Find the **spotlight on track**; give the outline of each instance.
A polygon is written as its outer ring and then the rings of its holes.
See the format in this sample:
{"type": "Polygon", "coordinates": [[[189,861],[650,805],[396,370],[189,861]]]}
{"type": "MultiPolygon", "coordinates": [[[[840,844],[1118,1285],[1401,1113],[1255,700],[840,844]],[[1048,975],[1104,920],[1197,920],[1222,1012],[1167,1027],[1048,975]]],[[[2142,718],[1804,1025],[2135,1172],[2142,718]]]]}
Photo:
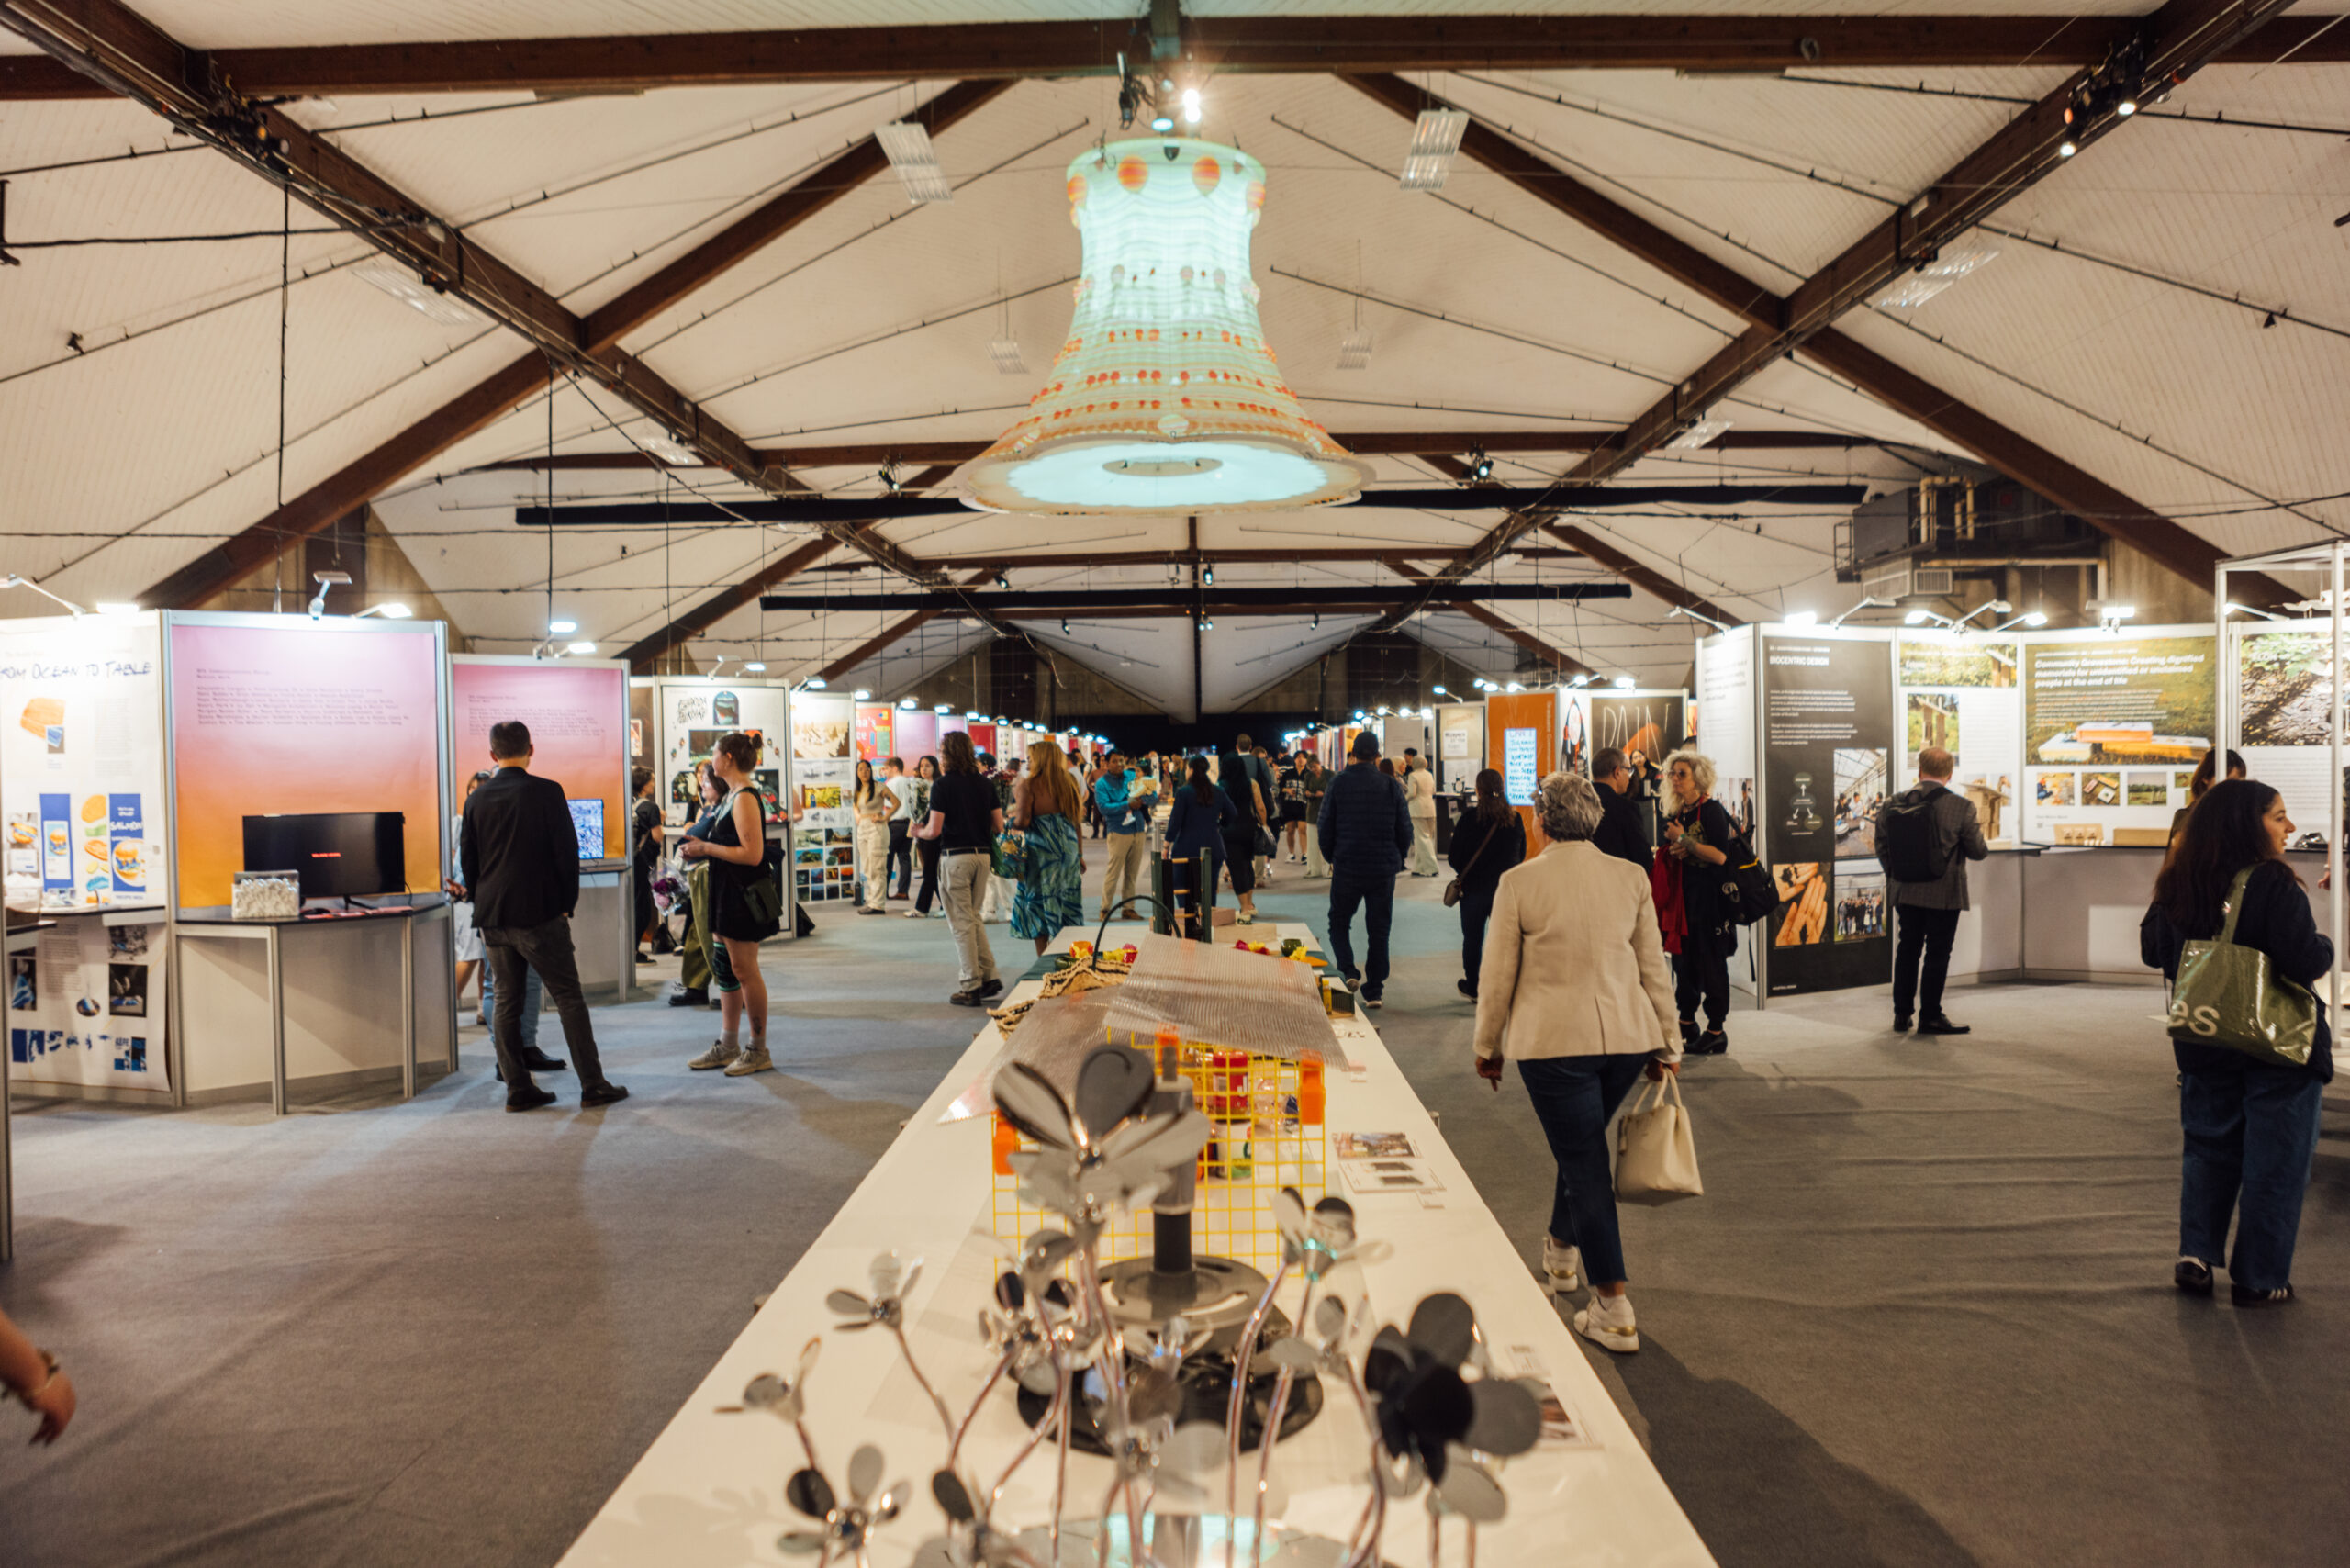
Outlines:
{"type": "Polygon", "coordinates": [[[338,570],[319,570],[312,573],[314,582],[318,584],[318,590],[308,604],[308,612],[310,619],[317,621],[323,617],[327,596],[331,587],[350,585],[352,579],[349,572],[338,570]]]}
{"type": "Polygon", "coordinates": [[[1482,483],[1491,479],[1494,467],[1494,461],[1481,449],[1472,453],[1468,464],[1469,477],[1473,482],[1482,483]]]}

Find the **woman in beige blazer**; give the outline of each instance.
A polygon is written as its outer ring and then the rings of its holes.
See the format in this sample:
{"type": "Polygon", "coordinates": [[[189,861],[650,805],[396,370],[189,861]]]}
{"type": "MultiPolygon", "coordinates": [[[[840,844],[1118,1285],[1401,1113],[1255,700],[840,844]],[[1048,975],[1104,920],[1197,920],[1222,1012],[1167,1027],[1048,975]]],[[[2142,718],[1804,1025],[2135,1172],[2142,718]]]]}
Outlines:
{"type": "Polygon", "coordinates": [[[1543,780],[1535,805],[1550,843],[1540,854],[1502,876],[1485,935],[1474,1036],[1476,1070],[1498,1090],[1505,1058],[1515,1060],[1558,1164],[1558,1182],[1542,1260],[1552,1290],[1572,1291],[1587,1267],[1595,1296],[1572,1319],[1575,1330],[1613,1352],[1639,1349],[1613,1198],[1606,1126],[1639,1079],[1678,1070],[1681,1052],[1669,972],[1646,874],[1590,843],[1604,813],[1594,786],[1581,775],[1560,772],[1543,780]]]}

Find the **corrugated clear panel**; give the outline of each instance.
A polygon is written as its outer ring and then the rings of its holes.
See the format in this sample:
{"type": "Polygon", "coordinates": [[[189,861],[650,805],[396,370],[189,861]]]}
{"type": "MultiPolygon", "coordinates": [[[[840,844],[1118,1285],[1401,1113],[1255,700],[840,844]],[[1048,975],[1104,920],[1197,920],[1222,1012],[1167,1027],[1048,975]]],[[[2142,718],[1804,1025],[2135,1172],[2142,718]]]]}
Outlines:
{"type": "Polygon", "coordinates": [[[1347,1060],[1324,1008],[1315,968],[1281,958],[1251,953],[1218,942],[1200,943],[1153,934],[1141,937],[1138,956],[1125,983],[1108,991],[1107,1027],[1148,1044],[1161,1025],[1174,1025],[1184,1041],[1295,1060],[1304,1050],[1317,1051],[1330,1063],[1343,1065],[1347,1060]]]}

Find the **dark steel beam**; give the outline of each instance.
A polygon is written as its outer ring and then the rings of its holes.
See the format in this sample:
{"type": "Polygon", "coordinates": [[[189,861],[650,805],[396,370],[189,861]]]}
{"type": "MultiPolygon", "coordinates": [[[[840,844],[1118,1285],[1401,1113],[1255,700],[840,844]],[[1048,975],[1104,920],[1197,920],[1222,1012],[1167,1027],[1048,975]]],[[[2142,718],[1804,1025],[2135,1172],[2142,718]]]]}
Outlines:
{"type": "MultiPolygon", "coordinates": [[[[803,613],[931,610],[942,613],[984,612],[992,615],[1035,609],[1074,615],[1093,610],[1158,609],[1170,615],[1187,613],[1199,604],[1212,611],[1245,612],[1253,607],[1339,603],[1391,606],[1412,599],[1416,589],[1367,584],[1323,586],[1209,587],[1171,590],[1182,602],[1174,602],[1168,588],[1116,589],[995,589],[979,595],[952,589],[894,589],[852,596],[817,593],[767,594],[758,599],[763,610],[803,613]]],[[[1629,598],[1630,587],[1621,582],[1542,583],[1479,583],[1447,586],[1461,599],[1532,602],[1568,602],[1629,598]]],[[[985,582],[994,576],[993,569],[977,575],[971,582],[985,582]]]]}
{"type": "MultiPolygon", "coordinates": [[[[2079,66],[2103,58],[2132,18],[1946,14],[1875,16],[1499,15],[1455,17],[1225,17],[1186,27],[1183,54],[1191,69],[1259,73],[1577,69],[1740,72],[1825,67],[1998,67],[2023,63],[2079,66]]],[[[583,92],[773,83],[913,79],[1002,80],[1113,75],[1118,52],[1147,60],[1151,40],[1140,17],[1101,22],[1056,21],[249,48],[216,50],[215,66],[248,95],[295,95],[520,91],[583,92]]],[[[2305,44],[2290,60],[2313,63],[2350,60],[2350,44],[2316,17],[2274,20],[2217,59],[2265,64],[2305,44]]],[[[53,97],[64,85],[27,74],[53,97]]]]}
{"type": "Polygon", "coordinates": [[[1561,651],[1532,633],[1473,600],[1463,599],[1448,603],[1442,607],[1465,615],[1502,635],[1517,645],[1546,660],[1563,675],[1597,674],[1593,668],[1561,651]]]}
{"type": "MultiPolygon", "coordinates": [[[[819,674],[827,682],[836,679],[944,613],[943,606],[923,608],[899,621],[824,667],[819,674]]],[[[991,573],[982,570],[965,579],[965,586],[976,586],[987,580],[991,573]]],[[[836,601],[828,601],[826,608],[841,608],[836,601]]],[[[937,597],[955,603],[954,595],[937,597]]]]}
{"type": "MultiPolygon", "coordinates": [[[[1366,491],[1356,507],[1463,511],[1534,507],[1545,511],[1608,510],[1649,506],[1799,506],[1833,508],[1855,506],[1867,497],[1865,485],[1754,483],[1731,485],[1574,485],[1520,487],[1488,486],[1366,491]]],[[[954,494],[903,494],[893,497],[789,497],[733,502],[582,502],[517,505],[514,521],[523,527],[717,525],[732,522],[834,524],[840,520],[874,518],[890,520],[953,515],[968,510],[954,494]]]]}
{"type": "Polygon", "coordinates": [[[1692,610],[1723,622],[1735,624],[1746,619],[1730,613],[1673,581],[1625,552],[1581,528],[1550,521],[1543,525],[1546,532],[1650,595],[1676,607],[1692,610]]]}

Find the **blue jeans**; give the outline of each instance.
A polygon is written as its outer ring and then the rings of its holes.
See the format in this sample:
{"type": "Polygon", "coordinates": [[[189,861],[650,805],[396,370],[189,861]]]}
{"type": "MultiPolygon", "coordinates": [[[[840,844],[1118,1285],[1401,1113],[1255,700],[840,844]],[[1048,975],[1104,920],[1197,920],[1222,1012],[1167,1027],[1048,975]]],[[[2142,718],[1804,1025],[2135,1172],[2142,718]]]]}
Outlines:
{"type": "Polygon", "coordinates": [[[1628,1280],[1613,1192],[1606,1129],[1616,1113],[1652,1058],[1645,1055],[1580,1055],[1518,1061],[1519,1071],[1559,1168],[1549,1231],[1554,1242],[1581,1248],[1585,1275],[1596,1284],[1628,1280]]]}
{"type": "MultiPolygon", "coordinates": [[[[522,990],[523,1004],[520,1025],[520,1047],[526,1053],[537,1049],[539,1023],[543,1002],[543,983],[537,970],[524,966],[525,980],[522,990]]],[[[480,1021],[488,1027],[495,1016],[495,1000],[494,969],[485,958],[480,971],[480,1021]]]]}
{"type": "Polygon", "coordinates": [[[1389,970],[1389,941],[1393,897],[1393,875],[1384,873],[1368,877],[1335,867],[1332,871],[1328,924],[1333,959],[1343,976],[1357,976],[1351,926],[1359,905],[1363,911],[1367,934],[1366,963],[1360,972],[1362,995],[1380,999],[1389,970]]]}
{"type": "Polygon", "coordinates": [[[2271,1066],[2232,1053],[2223,1058],[2209,1047],[2175,1047],[2182,1071],[2180,1104],[2184,1140],[2181,1199],[2180,1253],[2216,1265],[2223,1259],[2232,1211],[2237,1219],[2235,1250],[2226,1265],[2232,1284],[2261,1292],[2289,1284],[2300,1214],[2313,1165],[2322,1083],[2307,1070],[2271,1066]]]}

